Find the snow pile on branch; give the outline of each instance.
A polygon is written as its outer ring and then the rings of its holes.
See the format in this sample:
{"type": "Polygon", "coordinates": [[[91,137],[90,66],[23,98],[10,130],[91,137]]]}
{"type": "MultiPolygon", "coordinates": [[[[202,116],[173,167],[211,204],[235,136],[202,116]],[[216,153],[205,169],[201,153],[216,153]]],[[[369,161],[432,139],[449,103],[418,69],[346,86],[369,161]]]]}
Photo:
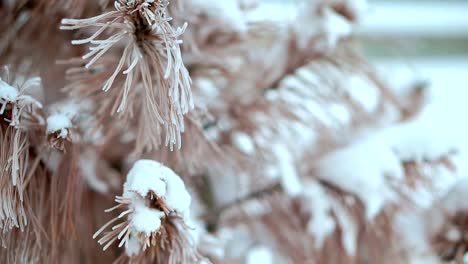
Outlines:
{"type": "Polygon", "coordinates": [[[396,180],[401,180],[404,176],[404,172],[400,162],[397,157],[388,146],[378,137],[370,137],[358,141],[345,148],[336,151],[320,160],[317,170],[318,177],[339,187],[359,197],[366,207],[366,215],[369,220],[376,216],[385,204],[390,201],[394,201],[396,197],[395,193],[389,188],[387,178],[392,178],[396,180]]]}
{"type": "Polygon", "coordinates": [[[19,120],[21,113],[26,106],[30,105],[38,108],[42,108],[42,104],[31,96],[24,94],[25,91],[29,88],[39,85],[41,81],[39,77],[29,79],[23,84],[20,89],[15,88],[0,78],[0,115],[3,115],[6,109],[8,104],[12,104],[11,108],[12,114],[10,125],[15,126],[19,124],[19,120]]]}
{"type": "MultiPolygon", "coordinates": [[[[466,161],[467,145],[463,135],[468,130],[458,125],[455,117],[447,119],[442,113],[447,114],[446,105],[439,102],[432,102],[418,117],[408,122],[398,124],[364,135],[353,143],[331,153],[321,159],[316,167],[317,177],[357,196],[364,204],[366,208],[366,216],[373,219],[387,203],[397,201],[399,195],[395,193],[394,188],[403,188],[404,169],[403,162],[415,162],[419,164],[438,160],[451,155],[459,158],[451,160],[458,171],[451,173],[447,179],[439,169],[438,176],[430,180],[437,183],[436,189],[447,190],[452,185],[454,180],[464,172],[463,160],[466,161]]],[[[436,197],[431,193],[422,202],[421,193],[413,197],[420,199],[412,201],[420,206],[431,204],[436,197]]]]}
{"type": "Polygon", "coordinates": [[[50,114],[47,119],[47,134],[52,134],[57,133],[57,138],[67,138],[69,134],[69,130],[73,127],[72,119],[73,120],[80,115],[81,109],[79,108],[84,108],[88,107],[89,102],[85,100],[86,101],[75,102],[77,101],[64,101],[53,105],[50,110],[50,114]]]}
{"type": "Polygon", "coordinates": [[[58,138],[67,138],[69,133],[69,129],[73,128],[72,127],[72,123],[71,121],[66,115],[62,114],[51,114],[47,119],[47,133],[50,134],[57,133],[58,138]]]}
{"type": "Polygon", "coordinates": [[[115,225],[110,232],[103,236],[98,242],[102,244],[106,243],[103,249],[107,249],[115,240],[120,239],[119,247],[125,244],[127,256],[134,256],[152,246],[156,246],[162,251],[168,251],[175,250],[181,252],[190,250],[190,246],[188,240],[180,237],[182,236],[180,226],[176,221],[181,219],[183,228],[189,221],[189,209],[191,202],[191,197],[180,177],[169,168],[156,161],[150,160],[138,160],[134,165],[127,175],[127,180],[124,185],[123,195],[115,198],[118,205],[107,210],[107,213],[123,206],[128,209],[109,222],[94,234],[94,239],[108,226],[118,219],[127,218],[125,222],[115,225]],[[170,246],[166,245],[168,242],[170,246]]]}
{"type": "MultiPolygon", "coordinates": [[[[0,98],[1,102],[5,103],[6,102],[12,102],[16,101],[16,100],[19,95],[19,94],[18,90],[10,85],[4,81],[0,79],[0,98]]],[[[1,114],[4,111],[0,111],[1,114]]]]}
{"type": "MultiPolygon", "coordinates": [[[[184,216],[189,216],[189,209],[191,202],[191,197],[186,189],[184,184],[180,177],[169,168],[156,161],[150,160],[139,160],[134,165],[127,175],[127,180],[124,186],[124,190],[123,197],[138,200],[141,198],[145,198],[148,194],[154,193],[158,198],[163,199],[165,204],[170,211],[174,211],[184,216]]],[[[140,205],[145,206],[144,204],[135,203],[135,209],[137,209],[140,205]]]]}

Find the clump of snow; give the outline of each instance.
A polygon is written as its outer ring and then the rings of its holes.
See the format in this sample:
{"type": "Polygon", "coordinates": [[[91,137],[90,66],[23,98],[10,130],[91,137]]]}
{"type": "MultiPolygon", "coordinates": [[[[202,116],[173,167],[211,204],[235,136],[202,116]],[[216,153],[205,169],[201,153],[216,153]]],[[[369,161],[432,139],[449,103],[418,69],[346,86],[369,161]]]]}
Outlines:
{"type": "Polygon", "coordinates": [[[0,103],[1,101],[6,102],[14,102],[17,98],[19,95],[19,91],[14,87],[10,85],[4,81],[0,79],[0,103]]]}
{"type": "MultiPolygon", "coordinates": [[[[435,102],[428,105],[424,111],[416,118],[408,122],[400,123],[372,133],[339,150],[329,154],[319,161],[317,173],[320,178],[333,184],[355,195],[362,200],[366,207],[366,215],[371,218],[377,214],[387,202],[393,201],[396,196],[391,187],[391,182],[399,181],[403,176],[402,162],[414,161],[420,164],[425,161],[435,161],[452,153],[456,153],[461,157],[467,149],[468,144],[465,136],[467,129],[461,125],[457,118],[447,118],[449,106],[439,102],[435,102]]],[[[454,161],[461,172],[455,173],[442,168],[430,174],[438,174],[430,180],[436,186],[432,189],[446,190],[452,185],[454,180],[453,174],[460,175],[463,171],[463,161],[467,158],[462,158],[454,161]]],[[[418,204],[422,206],[430,206],[435,194],[424,186],[417,186],[413,189],[402,190],[418,204]]],[[[457,117],[457,112],[452,114],[457,117]]],[[[431,168],[422,167],[427,170],[431,168]]]]}
{"type": "Polygon", "coordinates": [[[125,245],[125,251],[128,256],[134,256],[139,254],[141,250],[141,246],[139,241],[134,235],[130,235],[130,236],[126,244],[125,245]]]}
{"type": "Polygon", "coordinates": [[[127,175],[127,180],[124,185],[124,197],[130,191],[135,192],[144,197],[151,191],[162,197],[166,195],[166,184],[163,180],[164,176],[162,177],[159,175],[164,175],[168,173],[173,173],[170,169],[157,162],[153,161],[145,160],[138,160],[134,165],[127,175]]]}
{"type": "MultiPolygon", "coordinates": [[[[126,244],[126,251],[129,256],[136,254],[141,250],[142,246],[139,241],[133,241],[132,238],[137,236],[142,233],[148,237],[161,229],[162,219],[166,217],[166,213],[156,208],[149,207],[147,198],[148,192],[154,192],[158,199],[172,212],[178,213],[187,224],[190,220],[189,215],[189,209],[191,201],[191,197],[180,177],[169,168],[156,161],[150,160],[138,160],[131,169],[127,175],[127,180],[124,185],[123,198],[130,200],[129,209],[121,214],[119,218],[128,214],[130,238],[126,244]]],[[[123,239],[121,244],[126,242],[123,239]]]]}
{"type": "Polygon", "coordinates": [[[359,197],[366,207],[366,215],[368,219],[373,218],[382,208],[387,202],[392,201],[396,198],[395,194],[388,185],[387,178],[391,177],[398,180],[404,178],[404,172],[400,161],[388,146],[377,137],[371,136],[360,140],[344,148],[331,153],[320,160],[317,169],[318,177],[339,187],[359,197]]]}
{"type": "MultiPolygon", "coordinates": [[[[13,117],[11,118],[10,125],[14,126],[18,125],[22,109],[27,105],[34,106],[38,108],[42,108],[42,104],[34,98],[30,96],[23,93],[28,88],[40,83],[40,78],[33,78],[25,82],[21,91],[0,79],[0,114],[3,114],[5,110],[8,103],[15,103],[13,113],[13,117]]],[[[42,119],[38,121],[42,124],[43,120],[42,119]]]]}
{"type": "Polygon", "coordinates": [[[254,154],[255,150],[255,146],[253,141],[251,137],[248,135],[244,133],[240,132],[235,132],[237,133],[233,133],[232,138],[233,143],[239,150],[245,154],[250,155],[254,154]]]}
{"type": "Polygon", "coordinates": [[[72,123],[70,119],[70,118],[63,114],[51,114],[47,119],[47,132],[48,134],[57,133],[59,138],[65,138],[67,137],[69,133],[69,129],[73,128],[72,127],[72,123]]]}
{"type": "Polygon", "coordinates": [[[251,249],[250,249],[247,255],[246,260],[246,264],[256,264],[260,263],[265,264],[270,264],[274,263],[273,260],[273,252],[268,248],[264,246],[257,246],[251,249]]]}
{"type": "Polygon", "coordinates": [[[186,189],[184,184],[180,177],[174,173],[170,175],[171,177],[167,176],[165,180],[167,189],[165,199],[166,204],[175,211],[179,212],[184,214],[187,213],[191,203],[191,197],[186,189]]]}
{"type": "Polygon", "coordinates": [[[434,126],[435,119],[427,120],[417,119],[412,122],[396,125],[384,131],[384,135],[383,139],[387,138],[390,143],[392,148],[402,161],[407,161],[414,160],[418,161],[429,160],[435,160],[455,149],[457,145],[456,138],[444,132],[447,126],[443,126],[443,123],[438,122],[440,126],[434,126]]]}
{"type": "Polygon", "coordinates": [[[164,213],[158,210],[150,208],[143,206],[139,206],[135,208],[135,209],[131,217],[131,221],[130,222],[132,227],[136,232],[140,232],[150,236],[152,232],[156,232],[160,229],[161,225],[161,220],[164,216],[164,213]]]}
{"type": "Polygon", "coordinates": [[[132,193],[138,193],[141,197],[145,197],[151,191],[155,193],[159,198],[163,199],[168,207],[172,210],[184,214],[188,211],[191,201],[191,197],[186,189],[184,184],[180,177],[169,168],[156,161],[150,160],[138,160],[134,165],[127,175],[127,180],[124,186],[124,197],[133,197],[132,193]]]}
{"type": "Polygon", "coordinates": [[[16,100],[19,95],[19,93],[17,89],[11,86],[7,83],[0,79],[0,114],[3,114],[6,108],[6,104],[12,102],[16,101],[16,100]]]}

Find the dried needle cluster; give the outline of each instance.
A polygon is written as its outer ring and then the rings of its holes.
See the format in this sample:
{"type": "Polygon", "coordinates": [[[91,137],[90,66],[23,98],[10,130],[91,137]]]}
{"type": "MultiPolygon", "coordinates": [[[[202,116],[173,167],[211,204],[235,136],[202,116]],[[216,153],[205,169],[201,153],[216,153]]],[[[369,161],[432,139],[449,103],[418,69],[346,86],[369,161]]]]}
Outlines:
{"type": "Polygon", "coordinates": [[[41,122],[40,118],[37,114],[37,110],[42,107],[41,103],[25,93],[29,88],[41,84],[37,78],[29,80],[17,88],[10,83],[8,72],[5,80],[0,79],[0,163],[0,191],[1,195],[0,218],[0,228],[5,232],[9,231],[14,228],[19,228],[23,231],[27,223],[26,211],[23,204],[26,186],[30,176],[29,169],[34,170],[34,168],[30,168],[28,150],[30,146],[28,135],[31,131],[31,126],[33,122],[41,122]]]}
{"type": "MultiPolygon", "coordinates": [[[[102,87],[103,92],[110,93],[104,97],[111,113],[123,113],[128,103],[133,107],[128,111],[137,113],[141,116],[137,122],[138,130],[136,149],[139,153],[147,148],[149,150],[160,145],[160,136],[165,135],[165,145],[177,145],[179,149],[181,145],[180,133],[184,131],[183,115],[189,112],[194,106],[190,88],[191,80],[182,60],[180,46],[181,42],[179,38],[185,30],[187,23],[181,28],[174,29],[170,22],[172,18],[167,14],[168,1],[139,0],[135,1],[119,0],[114,3],[115,10],[87,19],[63,19],[61,29],[68,30],[91,28],[93,34],[89,37],[71,42],[75,45],[90,44],[89,52],[81,58],[86,61],[84,67],[91,70],[98,60],[104,60],[106,53],[113,48],[120,58],[116,67],[111,74],[102,78],[106,78],[102,87]],[[128,95],[131,91],[137,95],[128,95]],[[113,85],[117,86],[110,91],[113,85]],[[104,35],[103,39],[97,38],[104,35]]],[[[82,80],[71,85],[70,89],[83,94],[93,95],[98,91],[96,86],[89,87],[87,83],[82,80]]]]}

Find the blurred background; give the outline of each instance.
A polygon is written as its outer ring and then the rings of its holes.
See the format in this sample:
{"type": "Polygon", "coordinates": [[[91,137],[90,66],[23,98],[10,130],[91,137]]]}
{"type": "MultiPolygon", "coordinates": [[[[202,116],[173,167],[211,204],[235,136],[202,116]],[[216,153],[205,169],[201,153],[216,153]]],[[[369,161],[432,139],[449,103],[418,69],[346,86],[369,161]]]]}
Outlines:
{"type": "MultiPolygon", "coordinates": [[[[356,4],[365,11],[359,24],[355,27],[354,31],[368,58],[379,70],[383,79],[398,86],[414,79],[425,80],[431,89],[432,101],[439,105],[439,110],[461,111],[457,108],[463,107],[468,113],[468,106],[464,101],[468,93],[468,0],[355,0],[356,4]],[[441,109],[447,107],[451,109],[441,109]]],[[[291,0],[287,1],[275,0],[270,0],[271,13],[255,15],[281,20],[296,15],[293,6],[305,0],[291,0]]],[[[445,113],[450,116],[450,111],[445,113]]]]}
{"type": "Polygon", "coordinates": [[[356,29],[359,35],[363,37],[366,53],[381,68],[385,68],[389,70],[397,70],[394,68],[408,67],[414,70],[414,73],[426,78],[438,89],[442,87],[449,88],[463,89],[468,82],[468,0],[450,0],[446,1],[424,0],[369,0],[369,14],[363,20],[360,28],[356,29]]]}

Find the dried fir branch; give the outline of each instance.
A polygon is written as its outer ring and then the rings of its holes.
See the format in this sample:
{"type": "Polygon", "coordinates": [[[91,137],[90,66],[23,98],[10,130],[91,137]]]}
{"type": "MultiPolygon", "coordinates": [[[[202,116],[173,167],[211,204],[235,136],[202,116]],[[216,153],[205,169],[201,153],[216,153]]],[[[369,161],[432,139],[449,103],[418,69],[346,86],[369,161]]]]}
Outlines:
{"type": "Polygon", "coordinates": [[[33,121],[40,122],[42,121],[36,111],[43,106],[40,103],[30,96],[24,93],[27,89],[38,84],[38,79],[32,79],[27,81],[18,88],[10,85],[9,81],[8,72],[5,81],[0,79],[0,155],[1,170],[0,173],[0,189],[2,196],[2,204],[0,212],[0,224],[5,233],[14,228],[19,228],[23,231],[27,223],[26,210],[23,205],[24,199],[24,193],[27,185],[28,177],[35,169],[35,164],[30,164],[29,150],[30,144],[28,127],[33,121]]]}
{"type": "Polygon", "coordinates": [[[181,179],[173,171],[157,162],[149,160],[138,160],[128,174],[123,195],[115,198],[117,205],[105,211],[111,212],[122,207],[124,211],[104,225],[94,234],[93,238],[103,235],[97,242],[104,246],[104,251],[115,242],[120,240],[118,247],[124,246],[127,254],[120,257],[117,262],[128,260],[132,263],[150,262],[189,263],[195,262],[201,259],[191,238],[190,228],[187,224],[189,215],[188,208],[191,199],[181,179]],[[109,226],[113,226],[110,231],[103,233],[109,226]]]}
{"type": "MultiPolygon", "coordinates": [[[[115,1],[114,10],[92,18],[84,19],[63,19],[61,29],[68,30],[87,28],[98,28],[91,37],[73,41],[72,45],[91,44],[90,51],[82,57],[86,61],[85,68],[90,68],[99,60],[105,59],[106,54],[112,58],[111,49],[120,54],[117,65],[110,76],[106,76],[101,90],[109,93],[106,98],[107,104],[112,102],[111,113],[123,113],[129,103],[136,108],[130,110],[139,114],[136,153],[158,147],[161,143],[159,137],[165,135],[165,145],[181,147],[180,133],[184,131],[183,116],[193,108],[193,102],[190,88],[191,80],[183,63],[181,56],[179,36],[185,31],[185,27],[174,29],[170,23],[171,19],[167,13],[168,2],[140,0],[136,1],[115,1]],[[120,90],[110,90],[116,83],[121,86],[120,90]],[[130,90],[141,95],[131,96],[130,90]],[[97,39],[101,35],[106,35],[105,39],[101,40],[97,39]],[[119,84],[118,78],[122,78],[119,84]]],[[[97,94],[98,87],[88,87],[90,94],[97,94]]],[[[79,81],[71,87],[78,88],[84,86],[79,81]]],[[[86,82],[86,78],[81,79],[86,82]]]]}

